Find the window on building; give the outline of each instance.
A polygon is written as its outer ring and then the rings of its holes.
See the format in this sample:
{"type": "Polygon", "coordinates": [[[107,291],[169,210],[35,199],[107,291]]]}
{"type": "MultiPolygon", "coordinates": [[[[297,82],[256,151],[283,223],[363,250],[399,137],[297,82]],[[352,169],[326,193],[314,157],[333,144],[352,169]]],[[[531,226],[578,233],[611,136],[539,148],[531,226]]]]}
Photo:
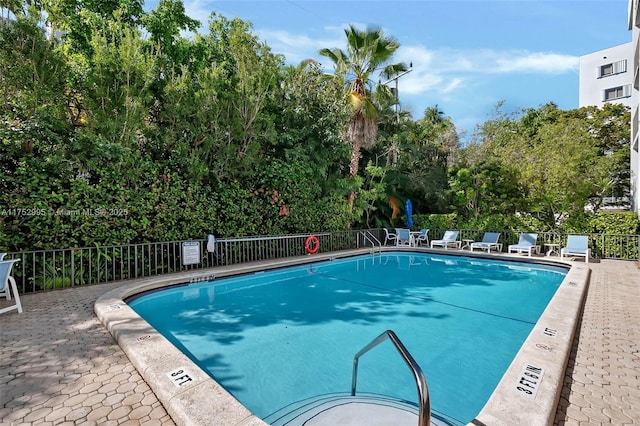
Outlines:
{"type": "Polygon", "coordinates": [[[625,86],[620,86],[607,89],[604,90],[604,97],[603,101],[609,101],[613,100],[627,97],[631,96],[631,85],[623,85],[625,86]]]}
{"type": "Polygon", "coordinates": [[[600,73],[599,77],[602,77],[606,76],[614,74],[613,73],[613,65],[612,63],[610,64],[604,65],[600,67],[600,73]]]}
{"type": "Polygon", "coordinates": [[[598,68],[598,78],[606,77],[611,75],[623,73],[627,71],[627,63],[626,59],[619,61],[603,65],[598,68]]]}

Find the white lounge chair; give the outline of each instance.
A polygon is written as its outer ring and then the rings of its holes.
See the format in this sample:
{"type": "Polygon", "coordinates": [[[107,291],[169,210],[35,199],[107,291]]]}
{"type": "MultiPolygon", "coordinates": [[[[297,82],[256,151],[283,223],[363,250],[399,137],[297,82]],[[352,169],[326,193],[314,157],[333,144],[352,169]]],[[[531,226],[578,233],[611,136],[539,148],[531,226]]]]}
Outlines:
{"type": "Polygon", "coordinates": [[[390,242],[395,244],[397,235],[394,233],[389,232],[389,230],[385,228],[384,229],[385,233],[385,237],[384,244],[385,246],[390,242]]]}
{"type": "Polygon", "coordinates": [[[443,247],[447,249],[451,246],[460,249],[461,245],[461,241],[457,241],[457,236],[458,238],[459,231],[455,230],[447,230],[441,240],[432,240],[430,246],[432,249],[435,246],[439,246],[443,247]]]}
{"type": "Polygon", "coordinates": [[[499,238],[501,233],[489,232],[485,232],[482,241],[478,242],[472,242],[470,245],[470,251],[477,249],[485,250],[488,252],[490,252],[492,248],[497,250],[501,252],[502,250],[502,243],[498,243],[499,238]]]}
{"type": "Polygon", "coordinates": [[[7,300],[11,300],[11,291],[13,292],[13,296],[15,300],[15,304],[0,309],[0,314],[16,309],[20,314],[23,311],[18,292],[15,279],[10,275],[13,264],[21,260],[19,259],[12,259],[10,260],[6,260],[0,261],[0,296],[5,296],[7,300]]]}
{"type": "Polygon", "coordinates": [[[396,231],[396,245],[399,246],[403,245],[414,246],[414,238],[409,229],[403,228],[397,228],[396,231]]]}
{"type": "Polygon", "coordinates": [[[421,229],[420,232],[415,239],[415,243],[418,245],[426,244],[427,246],[429,245],[429,241],[428,236],[429,229],[421,229]]]}
{"type": "Polygon", "coordinates": [[[537,233],[522,233],[517,244],[511,245],[508,246],[508,253],[515,252],[520,253],[527,252],[529,257],[531,257],[533,251],[538,255],[540,251],[540,246],[536,244],[537,240],[537,233]]]}
{"type": "Polygon", "coordinates": [[[563,248],[561,248],[560,257],[562,259],[566,256],[576,257],[576,256],[585,258],[585,262],[588,263],[589,262],[590,250],[588,246],[588,237],[584,235],[568,235],[567,240],[567,245],[563,248]]]}

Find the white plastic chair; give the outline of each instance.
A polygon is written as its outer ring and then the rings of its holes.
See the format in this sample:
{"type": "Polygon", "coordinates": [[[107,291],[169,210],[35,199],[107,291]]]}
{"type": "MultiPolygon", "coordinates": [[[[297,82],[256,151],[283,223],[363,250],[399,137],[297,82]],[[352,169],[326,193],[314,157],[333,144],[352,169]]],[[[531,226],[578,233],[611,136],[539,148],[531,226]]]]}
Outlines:
{"type": "Polygon", "coordinates": [[[395,233],[390,233],[388,229],[384,228],[385,233],[385,237],[384,244],[386,247],[387,243],[392,242],[395,244],[397,236],[395,233]]]}
{"type": "Polygon", "coordinates": [[[0,309],[0,314],[8,312],[17,308],[18,313],[22,313],[23,311],[15,280],[10,274],[14,263],[20,261],[20,259],[10,259],[12,260],[0,261],[0,296],[5,296],[7,300],[11,300],[11,291],[13,292],[13,296],[15,300],[15,304],[0,309]]]}
{"type": "Polygon", "coordinates": [[[397,228],[396,231],[396,245],[399,246],[403,245],[414,246],[414,238],[409,229],[403,228],[397,228]]]}
{"type": "Polygon", "coordinates": [[[415,239],[415,243],[418,245],[426,244],[427,246],[429,245],[429,241],[428,236],[429,229],[421,229],[420,233],[419,233],[415,239]]]}

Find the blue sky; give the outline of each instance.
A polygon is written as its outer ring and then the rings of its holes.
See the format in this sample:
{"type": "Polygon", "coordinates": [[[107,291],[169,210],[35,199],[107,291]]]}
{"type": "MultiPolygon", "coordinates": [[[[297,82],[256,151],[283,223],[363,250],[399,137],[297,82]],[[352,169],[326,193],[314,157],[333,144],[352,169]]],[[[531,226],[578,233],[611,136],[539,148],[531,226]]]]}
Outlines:
{"type": "MultiPolygon", "coordinates": [[[[413,71],[399,80],[399,89],[401,108],[412,112],[414,119],[421,118],[425,108],[436,105],[451,118],[458,129],[470,137],[477,125],[492,117],[497,102],[504,101],[503,111],[508,112],[521,108],[536,108],[548,102],[554,102],[562,109],[578,108],[578,76],[579,56],[631,41],[631,33],[627,28],[627,0],[501,0],[497,1],[475,0],[357,0],[335,1],[307,0],[184,0],[188,16],[202,21],[206,32],[209,15],[213,11],[228,18],[237,17],[252,24],[256,35],[276,52],[285,55],[287,63],[298,64],[302,59],[313,58],[319,61],[329,73],[332,69],[329,60],[317,54],[320,48],[345,47],[344,29],[351,23],[362,29],[371,24],[382,28],[386,35],[394,37],[401,45],[394,59],[398,61],[413,62],[413,71]]],[[[156,7],[154,2],[146,4],[147,8],[156,7]]]]}

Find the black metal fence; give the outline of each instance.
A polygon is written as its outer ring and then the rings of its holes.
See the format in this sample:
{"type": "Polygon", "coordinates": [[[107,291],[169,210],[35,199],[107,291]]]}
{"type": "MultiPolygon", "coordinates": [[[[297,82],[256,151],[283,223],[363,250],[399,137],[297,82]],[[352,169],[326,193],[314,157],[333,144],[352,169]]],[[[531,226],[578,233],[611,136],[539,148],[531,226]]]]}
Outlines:
{"type": "MultiPolygon", "coordinates": [[[[7,259],[22,259],[14,267],[12,272],[21,293],[36,292],[99,283],[154,276],[177,272],[259,261],[265,261],[307,255],[305,246],[310,234],[276,236],[263,236],[217,239],[214,251],[207,251],[207,240],[176,241],[113,246],[16,252],[6,254],[7,259]]],[[[374,246],[384,242],[384,229],[373,230],[314,233],[319,242],[319,253],[325,253],[374,246]]],[[[615,235],[593,234],[589,236],[592,257],[629,260],[639,260],[640,235],[615,235]]],[[[566,241],[566,234],[538,233],[538,242],[544,250],[544,244],[558,244],[562,247],[566,241]]],[[[502,231],[500,241],[505,252],[509,244],[515,244],[518,240],[520,232],[502,231]]],[[[485,231],[481,230],[460,230],[459,238],[480,241],[485,231]]],[[[439,239],[445,230],[432,229],[429,233],[429,239],[439,239]]]]}
{"type": "MultiPolygon", "coordinates": [[[[13,266],[12,272],[21,293],[36,292],[92,284],[147,277],[171,273],[258,261],[264,261],[299,256],[307,254],[305,246],[310,234],[264,236],[217,239],[214,251],[208,251],[206,239],[183,241],[175,241],[113,246],[28,251],[7,253],[5,259],[22,259],[13,266]]],[[[364,239],[362,231],[345,231],[341,232],[314,233],[319,243],[318,252],[323,253],[357,248],[372,244],[364,239]]],[[[368,231],[377,236],[381,230],[368,231]]],[[[312,252],[316,245],[311,245],[312,252]]]]}

